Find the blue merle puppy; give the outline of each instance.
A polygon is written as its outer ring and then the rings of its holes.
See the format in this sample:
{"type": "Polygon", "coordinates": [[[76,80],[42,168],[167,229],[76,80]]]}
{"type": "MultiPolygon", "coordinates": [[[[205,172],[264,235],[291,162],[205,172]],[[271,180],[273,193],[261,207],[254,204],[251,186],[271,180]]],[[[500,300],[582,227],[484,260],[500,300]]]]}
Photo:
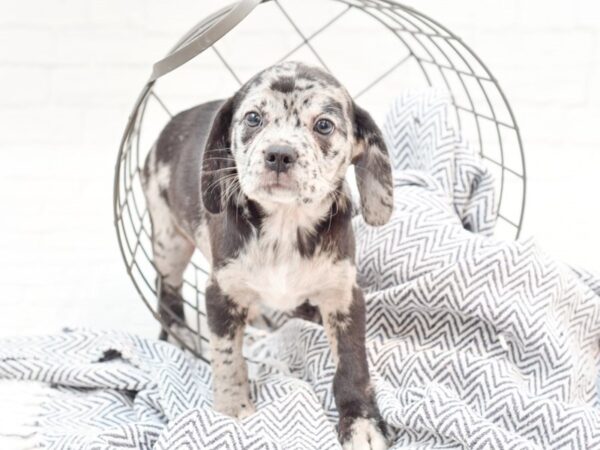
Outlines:
{"type": "Polygon", "coordinates": [[[165,127],[147,159],[142,179],[151,219],[154,259],[162,285],[159,310],[167,326],[184,317],[181,289],[183,273],[197,247],[213,265],[206,287],[206,305],[211,344],[215,410],[240,419],[254,413],[242,349],[244,327],[254,307],[261,303],[281,311],[310,307],[319,310],[336,365],[333,389],[339,414],[339,437],[345,449],[387,449],[385,426],[377,409],[370,380],[365,347],[365,301],[356,280],[355,245],[351,221],[353,205],[345,176],[350,164],[354,165],[364,221],[373,226],[385,224],[391,216],[393,200],[392,177],[388,154],[380,131],[368,113],[356,105],[345,88],[328,72],[299,63],[285,62],[264,70],[245,84],[229,99],[203,104],[176,115],[165,127]]]}

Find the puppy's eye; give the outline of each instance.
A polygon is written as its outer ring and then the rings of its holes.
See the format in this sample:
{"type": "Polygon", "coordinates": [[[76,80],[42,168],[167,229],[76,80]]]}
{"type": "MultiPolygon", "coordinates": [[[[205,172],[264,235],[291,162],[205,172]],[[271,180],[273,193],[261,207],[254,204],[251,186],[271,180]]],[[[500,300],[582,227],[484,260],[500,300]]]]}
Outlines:
{"type": "Polygon", "coordinates": [[[246,114],[244,119],[246,124],[250,127],[255,127],[259,126],[262,122],[262,119],[260,115],[256,112],[253,111],[246,114]]]}
{"type": "Polygon", "coordinates": [[[334,128],[334,123],[327,119],[321,119],[317,121],[315,125],[314,130],[320,134],[325,135],[329,135],[333,132],[334,128]]]}

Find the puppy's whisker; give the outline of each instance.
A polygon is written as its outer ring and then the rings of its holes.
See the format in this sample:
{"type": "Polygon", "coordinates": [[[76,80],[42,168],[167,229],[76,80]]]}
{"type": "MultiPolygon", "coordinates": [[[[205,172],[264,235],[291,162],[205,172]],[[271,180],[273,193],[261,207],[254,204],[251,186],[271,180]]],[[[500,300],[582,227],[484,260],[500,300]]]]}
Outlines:
{"type": "Polygon", "coordinates": [[[232,163],[236,162],[232,159],[220,158],[205,158],[204,163],[204,165],[215,162],[218,163],[231,163],[231,165],[227,167],[229,168],[233,168],[236,166],[232,163]]]}
{"type": "Polygon", "coordinates": [[[236,223],[238,220],[238,212],[240,208],[239,206],[241,203],[240,204],[240,199],[243,194],[243,193],[241,189],[237,189],[238,192],[237,195],[235,202],[238,206],[236,209],[236,223]]]}
{"type": "MultiPolygon", "coordinates": [[[[232,173],[228,173],[222,174],[218,177],[216,179],[213,183],[218,182],[224,180],[226,180],[237,177],[237,173],[233,172],[232,173]]],[[[218,169],[214,171],[218,172],[218,169]]]]}
{"type": "Polygon", "coordinates": [[[216,183],[225,184],[224,191],[222,194],[221,199],[223,206],[224,211],[225,209],[224,220],[224,224],[226,228],[228,221],[228,217],[227,206],[231,197],[231,193],[234,189],[237,183],[237,174],[234,175],[224,176],[218,179],[216,183]]]}
{"type": "MultiPolygon", "coordinates": [[[[220,165],[215,167],[217,169],[225,169],[234,170],[237,168],[233,165],[221,166],[220,165]]],[[[222,161],[231,162],[228,160],[224,160],[222,161]]],[[[220,161],[217,163],[221,163],[220,161]]],[[[215,164],[211,165],[214,166],[214,165],[215,164]]],[[[213,161],[208,161],[211,162],[213,161]]]]}
{"type": "Polygon", "coordinates": [[[235,161],[226,159],[220,160],[212,160],[206,159],[203,165],[203,167],[210,166],[218,166],[215,168],[226,169],[234,169],[236,168],[234,164],[232,163],[235,161]]]}
{"type": "Polygon", "coordinates": [[[229,174],[236,174],[236,172],[235,168],[229,167],[225,167],[227,168],[223,168],[207,169],[202,171],[206,173],[217,174],[229,174]]]}
{"type": "Polygon", "coordinates": [[[207,153],[215,152],[230,151],[231,149],[231,147],[223,147],[221,148],[213,148],[205,149],[204,152],[207,153]]]}
{"type": "MultiPolygon", "coordinates": [[[[213,183],[206,188],[207,193],[211,194],[215,191],[216,191],[220,184],[222,184],[222,181],[224,180],[220,180],[214,183],[213,183]]],[[[220,194],[223,195],[223,192],[220,194]]],[[[225,182],[227,181],[226,179],[225,182]]]]}
{"type": "Polygon", "coordinates": [[[208,185],[206,189],[210,192],[211,191],[215,189],[219,184],[225,183],[235,178],[237,176],[235,175],[231,175],[227,176],[222,176],[208,185]]]}
{"type": "Polygon", "coordinates": [[[335,190],[331,192],[327,195],[332,199],[332,204],[330,209],[329,210],[329,220],[328,227],[327,231],[329,232],[330,231],[333,218],[339,211],[338,201],[339,199],[340,194],[338,190],[335,190]],[[333,212],[334,208],[335,206],[335,213],[333,212]]]}

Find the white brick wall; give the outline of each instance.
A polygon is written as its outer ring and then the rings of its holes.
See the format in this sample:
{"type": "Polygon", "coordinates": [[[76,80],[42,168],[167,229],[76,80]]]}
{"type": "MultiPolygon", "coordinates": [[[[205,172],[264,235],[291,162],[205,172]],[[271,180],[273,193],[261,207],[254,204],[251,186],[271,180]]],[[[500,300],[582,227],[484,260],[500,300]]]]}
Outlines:
{"type": "Polygon", "coordinates": [[[499,80],[515,112],[523,137],[529,174],[529,189],[525,223],[525,234],[533,235],[551,252],[570,262],[583,264],[600,272],[600,212],[598,197],[600,193],[600,179],[597,175],[600,163],[600,5],[595,2],[559,0],[544,1],[490,0],[475,2],[463,0],[421,0],[413,5],[436,18],[462,37],[484,60],[499,80]]]}
{"type": "MultiPolygon", "coordinates": [[[[123,328],[153,336],[157,328],[137,297],[122,267],[112,224],[112,175],[117,148],[128,113],[153,64],[192,24],[224,3],[218,0],[168,2],[155,0],[27,0],[0,2],[0,204],[3,212],[0,223],[0,335],[51,331],[65,324],[123,328]]],[[[433,17],[462,37],[483,59],[498,78],[513,107],[523,135],[529,172],[529,191],[525,229],[559,257],[600,271],[600,215],[597,198],[600,193],[600,61],[600,4],[586,0],[418,0],[408,0],[412,5],[433,17]]],[[[282,37],[267,48],[253,48],[252,40],[246,41],[248,58],[269,52],[289,42],[285,22],[270,23],[267,17],[263,24],[247,26],[257,34],[265,27],[281,29],[282,37]]],[[[214,67],[215,55],[209,55],[184,77],[201,79],[201,69],[214,67]]],[[[324,2],[323,11],[305,9],[303,21],[318,23],[333,2],[324,2]]],[[[226,89],[212,70],[205,71],[205,90],[226,89]]],[[[224,45],[224,51],[236,52],[236,48],[224,45]]],[[[189,98],[180,95],[182,105],[189,98]]]]}

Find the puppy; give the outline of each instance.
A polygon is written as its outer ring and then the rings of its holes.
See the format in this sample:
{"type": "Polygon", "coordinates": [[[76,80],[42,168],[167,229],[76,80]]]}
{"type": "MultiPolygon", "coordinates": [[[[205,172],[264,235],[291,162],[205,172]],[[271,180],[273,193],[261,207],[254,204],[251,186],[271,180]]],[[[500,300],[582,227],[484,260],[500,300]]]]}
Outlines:
{"type": "Polygon", "coordinates": [[[256,75],[227,100],[207,103],[177,114],[164,129],[146,160],[142,178],[151,220],[154,261],[160,277],[160,314],[167,327],[184,316],[180,293],[183,273],[197,247],[213,265],[205,293],[208,324],[210,330],[215,410],[241,419],[254,412],[242,350],[243,333],[249,309],[260,302],[277,309],[290,310],[306,304],[318,307],[337,368],[332,386],[339,414],[339,438],[345,449],[386,449],[385,426],[378,411],[370,381],[365,346],[365,301],[356,281],[354,237],[351,222],[353,204],[345,178],[349,165],[354,164],[363,217],[369,225],[385,225],[392,212],[393,197],[391,168],[382,134],[368,113],[356,105],[344,87],[328,72],[302,64],[286,62],[273,66],[256,75]]]}

